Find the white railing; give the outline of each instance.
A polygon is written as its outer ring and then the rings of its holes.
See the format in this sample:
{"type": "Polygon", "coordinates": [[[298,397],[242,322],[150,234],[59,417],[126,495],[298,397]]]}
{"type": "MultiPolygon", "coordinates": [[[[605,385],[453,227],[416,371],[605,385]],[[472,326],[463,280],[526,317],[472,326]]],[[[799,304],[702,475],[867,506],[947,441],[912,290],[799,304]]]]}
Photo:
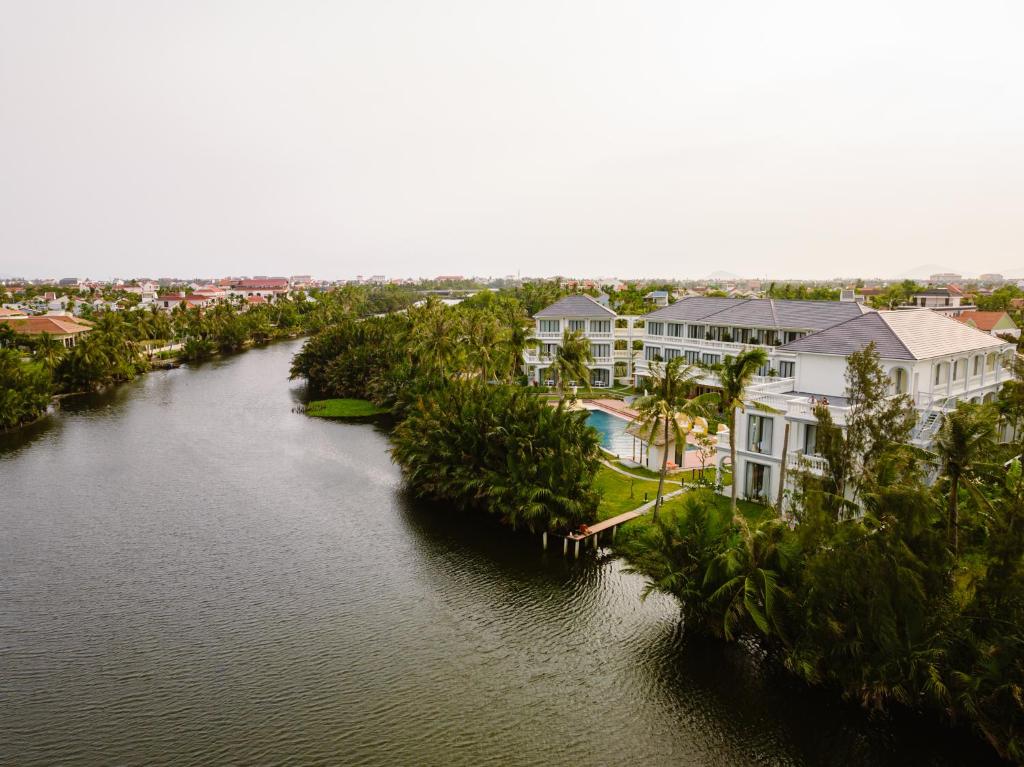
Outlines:
{"type": "Polygon", "coordinates": [[[829,463],[827,459],[818,455],[809,455],[801,453],[797,451],[790,451],[787,456],[787,469],[796,470],[806,470],[817,475],[825,475],[829,470],[829,463]]]}
{"type": "Polygon", "coordinates": [[[559,331],[554,332],[535,332],[533,336],[537,338],[552,339],[557,339],[562,337],[562,333],[559,331]]]}
{"type": "Polygon", "coordinates": [[[593,357],[590,364],[595,365],[609,365],[613,364],[613,357],[593,357]]]}
{"type": "Polygon", "coordinates": [[[584,336],[589,339],[610,339],[614,336],[612,332],[585,332],[584,336]]]}

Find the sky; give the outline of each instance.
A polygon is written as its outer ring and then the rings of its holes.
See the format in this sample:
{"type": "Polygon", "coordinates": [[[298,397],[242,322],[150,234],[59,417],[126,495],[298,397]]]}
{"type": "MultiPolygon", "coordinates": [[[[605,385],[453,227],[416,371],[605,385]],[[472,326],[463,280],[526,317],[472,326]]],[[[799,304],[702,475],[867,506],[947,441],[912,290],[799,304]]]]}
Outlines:
{"type": "Polygon", "coordinates": [[[1020,0],[920,1],[550,0],[115,1],[0,0],[0,276],[189,276],[313,274],[325,278],[511,274],[698,278],[720,270],[751,277],[896,276],[925,263],[967,274],[990,271],[1024,274],[1024,7],[1020,0]]]}

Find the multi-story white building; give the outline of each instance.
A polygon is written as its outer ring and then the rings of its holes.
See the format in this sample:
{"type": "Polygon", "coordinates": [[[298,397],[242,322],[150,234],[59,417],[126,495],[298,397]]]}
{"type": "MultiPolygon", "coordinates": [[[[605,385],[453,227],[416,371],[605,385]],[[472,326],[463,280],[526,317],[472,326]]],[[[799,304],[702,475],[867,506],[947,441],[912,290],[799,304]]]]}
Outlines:
{"type": "MultiPolygon", "coordinates": [[[[919,415],[911,440],[920,447],[930,447],[945,413],[955,409],[957,402],[992,402],[1003,383],[1011,378],[1010,366],[1015,352],[1015,346],[929,309],[908,309],[868,313],[780,346],[777,353],[795,357],[790,377],[756,383],[747,396],[753,406],[736,415],[737,464],[734,471],[741,496],[778,501],[781,469],[785,460],[789,481],[798,469],[821,473],[827,470],[827,463],[816,451],[817,419],[813,412],[816,405],[827,404],[834,423],[844,427],[849,412],[845,376],[848,356],[873,342],[891,382],[890,395],[909,395],[919,415]]],[[[728,434],[719,434],[719,463],[727,454],[728,434]]]]}
{"type": "MultiPolygon", "coordinates": [[[[755,378],[748,396],[753,406],[736,414],[737,479],[741,496],[777,501],[783,460],[789,469],[801,468],[820,472],[828,468],[815,449],[816,424],[815,405],[827,402],[835,424],[844,425],[847,412],[845,373],[847,357],[873,341],[892,383],[891,393],[910,395],[919,416],[912,440],[921,447],[931,445],[944,413],[954,409],[958,401],[992,401],[1002,384],[1012,376],[1009,369],[1016,347],[927,307],[877,312],[856,303],[689,297],[645,316],[644,355],[634,370],[637,387],[641,389],[651,361],[665,361],[682,356],[691,364],[714,365],[749,348],[762,347],[770,359],[755,378]]],[[[728,431],[719,434],[718,464],[728,457],[728,431]]],[[[717,376],[709,371],[702,382],[711,387],[718,385],[717,376]]]]}
{"type": "Polygon", "coordinates": [[[639,347],[642,331],[637,325],[636,316],[620,316],[588,295],[573,295],[565,297],[536,313],[533,337],[537,347],[527,349],[524,355],[525,367],[529,383],[553,385],[555,377],[551,370],[565,331],[578,332],[590,343],[592,360],[589,366],[592,386],[609,387],[617,377],[632,381],[632,366],[635,341],[639,347]]]}
{"type": "MultiPolygon", "coordinates": [[[[749,348],[761,347],[768,353],[769,361],[760,372],[761,377],[792,378],[797,358],[794,354],[783,350],[785,344],[859,316],[870,310],[858,303],[842,302],[704,297],[689,297],[644,316],[645,325],[643,358],[638,361],[634,372],[638,386],[642,386],[642,378],[648,374],[648,362],[667,361],[682,355],[691,364],[714,365],[749,348]]],[[[717,385],[717,378],[709,373],[707,380],[708,385],[717,385]]]]}

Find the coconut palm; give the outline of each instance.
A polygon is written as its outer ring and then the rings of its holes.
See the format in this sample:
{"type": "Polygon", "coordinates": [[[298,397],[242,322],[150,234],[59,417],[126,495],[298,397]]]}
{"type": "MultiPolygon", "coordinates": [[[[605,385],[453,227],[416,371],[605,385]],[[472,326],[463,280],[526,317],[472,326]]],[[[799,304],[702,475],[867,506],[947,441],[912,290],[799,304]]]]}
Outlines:
{"type": "Polygon", "coordinates": [[[413,329],[412,350],[424,371],[435,378],[442,378],[452,373],[459,354],[463,333],[457,314],[432,297],[418,313],[413,329]]]}
{"type": "Polygon", "coordinates": [[[590,373],[588,365],[593,359],[589,342],[580,331],[573,331],[565,330],[560,345],[557,350],[552,366],[556,376],[558,384],[564,393],[566,385],[573,380],[582,381],[588,389],[590,385],[590,373]]]}
{"type": "Polygon", "coordinates": [[[989,454],[995,442],[995,418],[987,407],[961,403],[956,410],[946,414],[935,440],[935,449],[942,463],[942,472],[949,482],[949,495],[947,503],[947,521],[949,541],[954,557],[958,556],[958,532],[959,524],[958,497],[961,484],[972,482],[976,464],[989,454]]]}
{"type": "Polygon", "coordinates": [[[721,392],[721,406],[725,412],[729,429],[730,461],[730,470],[733,474],[731,485],[731,508],[734,516],[737,508],[736,445],[736,410],[745,411],[747,405],[746,400],[747,389],[758,370],[768,362],[768,354],[764,349],[757,348],[746,350],[722,364],[718,369],[721,392]]]}
{"type": "Polygon", "coordinates": [[[706,417],[714,403],[719,399],[717,394],[709,393],[694,397],[690,395],[702,377],[703,371],[687,363],[683,357],[675,357],[666,364],[651,362],[649,377],[652,393],[633,403],[638,412],[634,421],[648,444],[654,444],[660,432],[664,439],[662,463],[654,509],[655,521],[662,501],[670,444],[683,445],[685,450],[686,435],[693,429],[696,419],[706,417]]]}
{"type": "Polygon", "coordinates": [[[52,374],[59,366],[66,353],[66,348],[63,343],[57,340],[48,333],[43,333],[34,342],[33,358],[41,364],[46,370],[52,374]]]}

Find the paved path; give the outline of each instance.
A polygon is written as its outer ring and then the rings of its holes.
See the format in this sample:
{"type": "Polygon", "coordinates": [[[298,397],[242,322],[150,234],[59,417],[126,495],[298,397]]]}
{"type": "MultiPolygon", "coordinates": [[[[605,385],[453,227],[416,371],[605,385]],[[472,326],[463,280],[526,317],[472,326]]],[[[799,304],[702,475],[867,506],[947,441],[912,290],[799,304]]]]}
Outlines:
{"type": "MultiPolygon", "coordinates": [[[[601,459],[602,464],[614,471],[630,478],[645,481],[658,481],[658,477],[649,477],[633,474],[621,468],[614,465],[607,460],[601,459]]],[[[682,486],[684,483],[678,480],[673,480],[666,478],[665,480],[665,484],[669,484],[682,486]]]]}

